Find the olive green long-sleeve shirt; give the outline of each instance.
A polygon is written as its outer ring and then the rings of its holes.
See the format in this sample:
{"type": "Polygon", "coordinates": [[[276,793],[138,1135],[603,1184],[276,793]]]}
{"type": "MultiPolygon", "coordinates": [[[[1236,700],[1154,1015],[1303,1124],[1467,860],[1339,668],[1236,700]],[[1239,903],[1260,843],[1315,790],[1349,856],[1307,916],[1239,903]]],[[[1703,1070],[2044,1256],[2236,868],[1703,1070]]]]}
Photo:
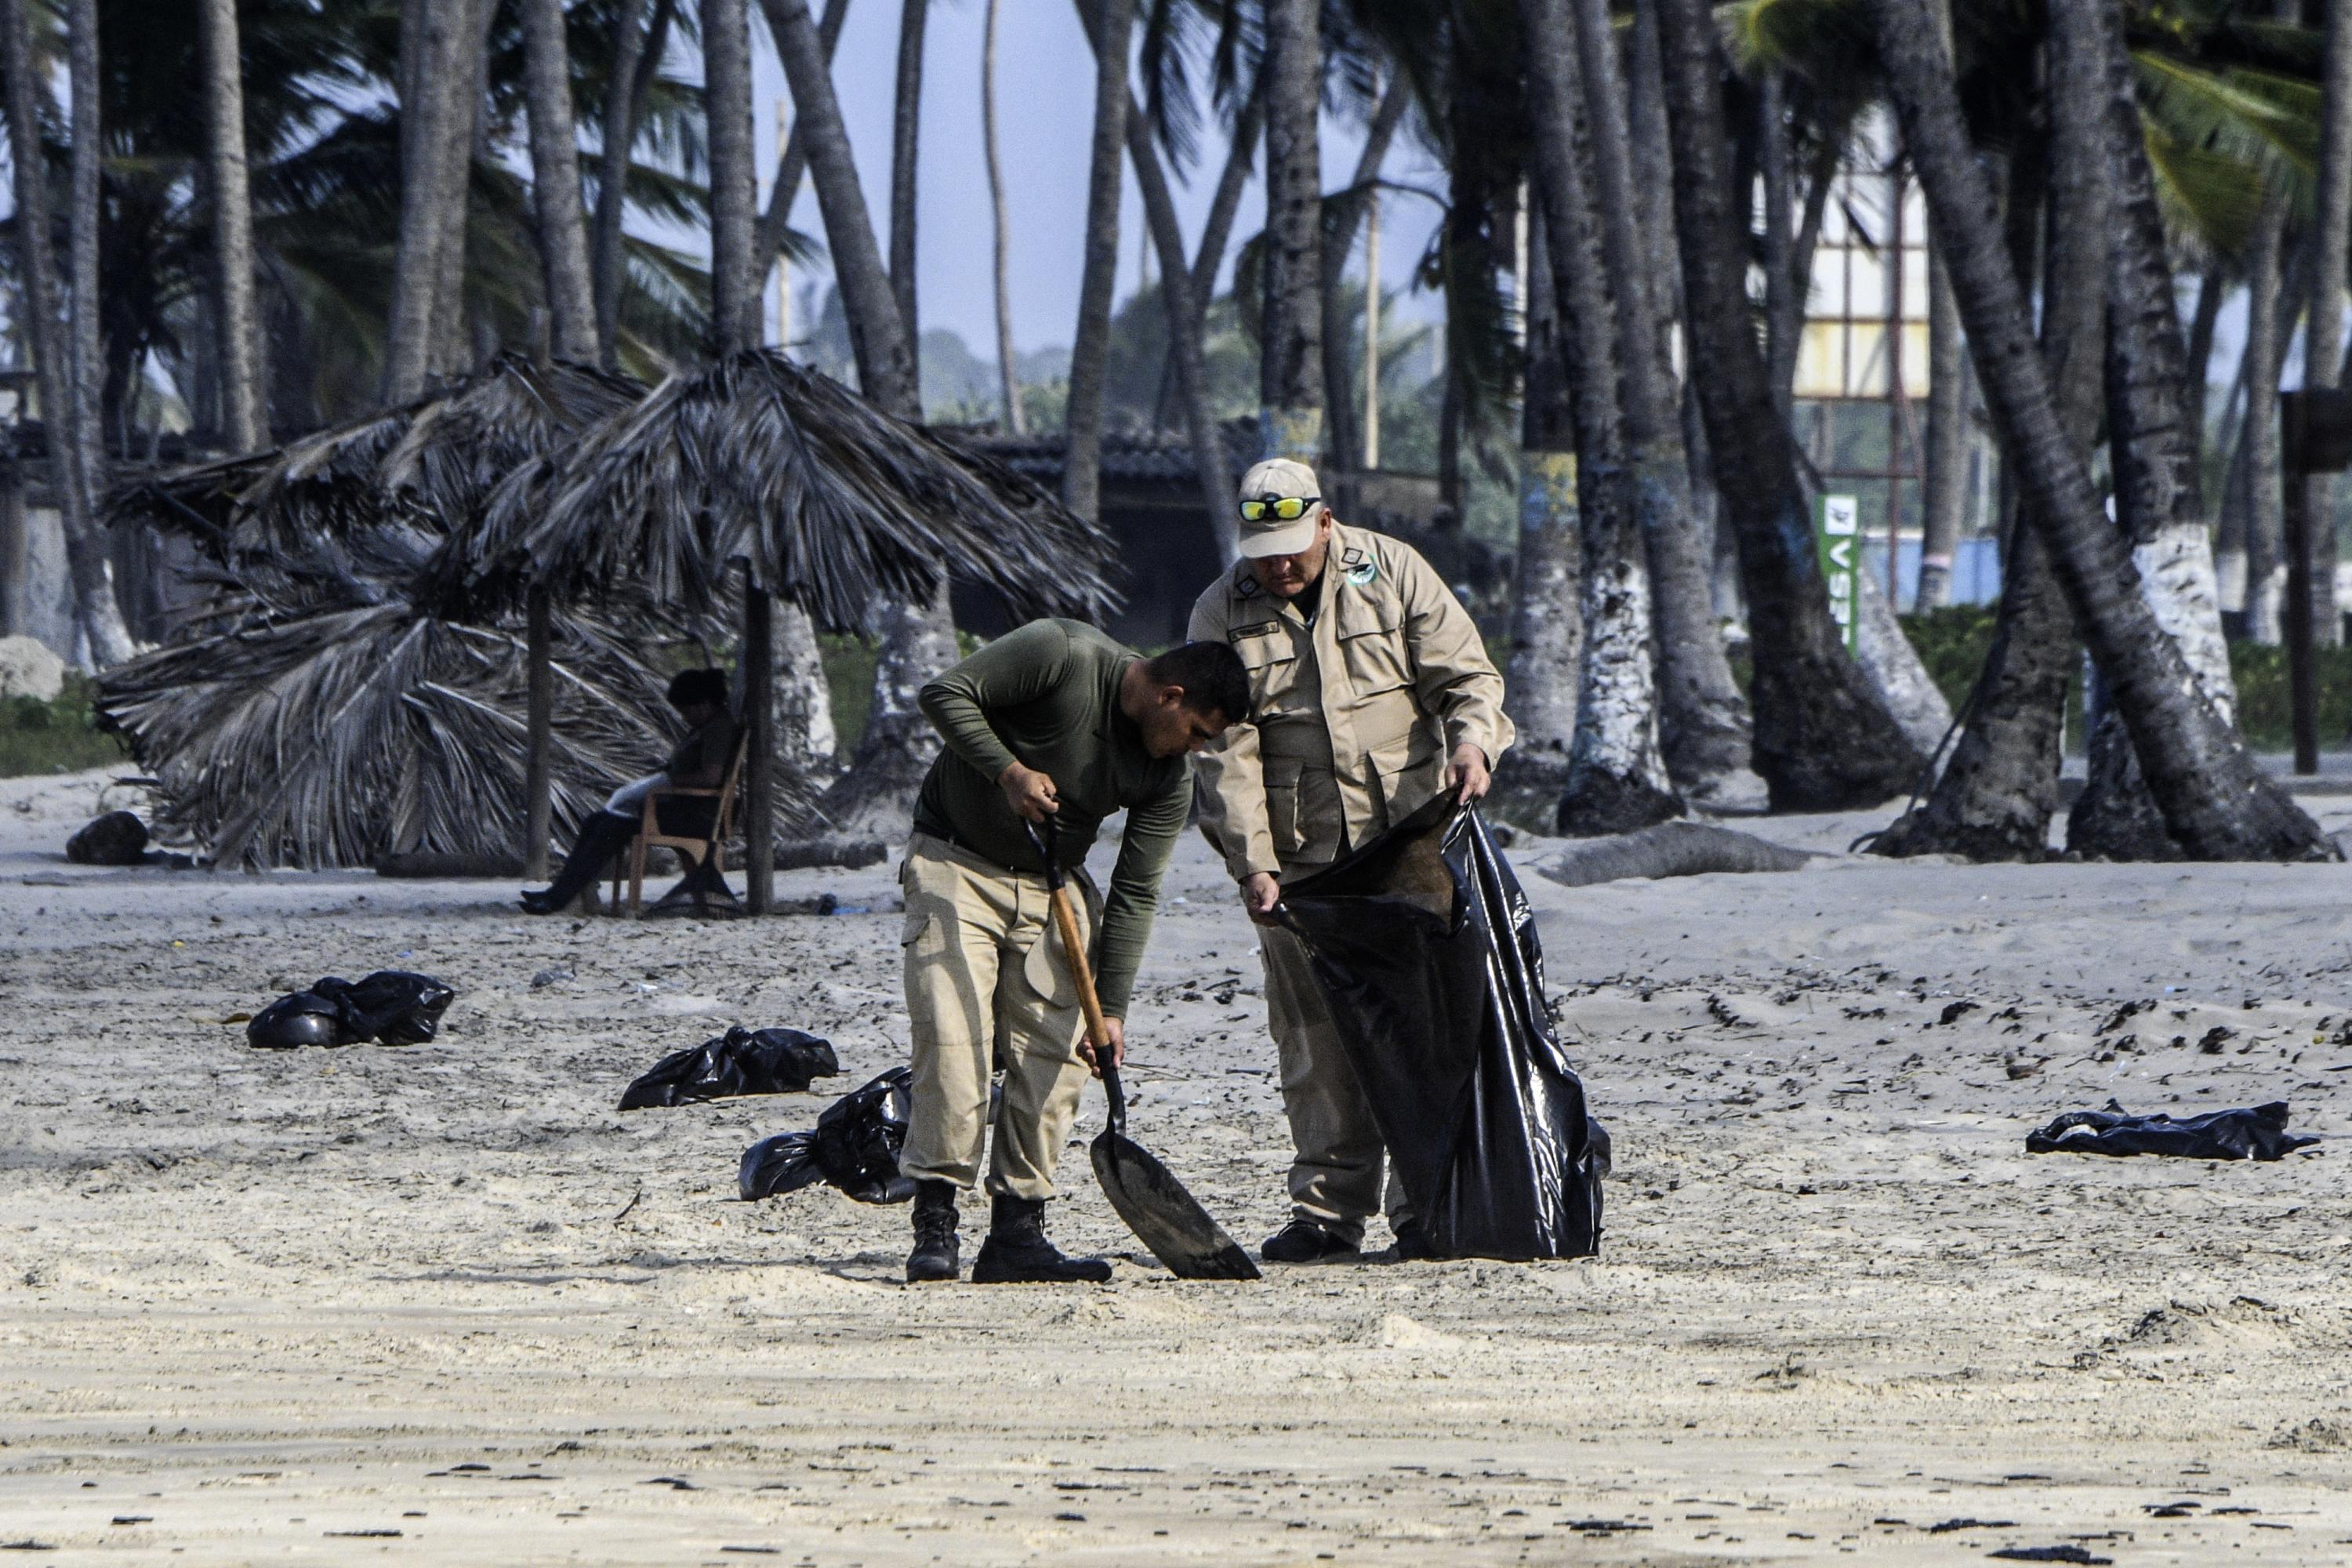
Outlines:
{"type": "Polygon", "coordinates": [[[924,686],[919,702],[947,746],[926,777],[915,811],[914,826],[1011,869],[1041,872],[1044,866],[996,781],[1015,760],[1051,777],[1059,797],[1057,857],[1066,868],[1080,866],[1107,817],[1123,808],[1130,813],[1107,892],[1097,946],[1097,987],[1105,1014],[1123,1018],[1153,921],[1160,882],[1190,810],[1191,779],[1186,757],[1153,758],[1144,747],[1141,731],[1118,709],[1120,678],[1139,655],[1084,623],[1058,619],[1034,621],[994,641],[924,686]]]}

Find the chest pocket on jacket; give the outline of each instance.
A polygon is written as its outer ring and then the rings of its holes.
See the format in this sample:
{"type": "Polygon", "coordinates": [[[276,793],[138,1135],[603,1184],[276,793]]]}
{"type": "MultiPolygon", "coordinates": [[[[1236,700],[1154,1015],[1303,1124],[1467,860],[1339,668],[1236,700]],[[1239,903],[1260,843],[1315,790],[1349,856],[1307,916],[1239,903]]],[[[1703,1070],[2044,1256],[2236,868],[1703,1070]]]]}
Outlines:
{"type": "Polygon", "coordinates": [[[1271,623],[1263,630],[1245,628],[1233,635],[1232,645],[1244,664],[1250,683],[1252,718],[1293,711],[1300,705],[1296,689],[1298,678],[1298,660],[1288,632],[1278,623],[1271,623]]]}
{"type": "Polygon", "coordinates": [[[1333,630],[1351,693],[1360,700],[1412,685],[1412,676],[1402,604],[1384,596],[1355,605],[1333,630]]]}

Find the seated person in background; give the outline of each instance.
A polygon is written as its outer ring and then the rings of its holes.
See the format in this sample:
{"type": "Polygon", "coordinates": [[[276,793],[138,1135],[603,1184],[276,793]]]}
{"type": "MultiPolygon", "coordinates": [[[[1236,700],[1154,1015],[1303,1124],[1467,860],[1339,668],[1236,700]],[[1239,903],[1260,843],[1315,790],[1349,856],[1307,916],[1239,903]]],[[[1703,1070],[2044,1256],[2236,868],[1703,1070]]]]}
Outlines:
{"type": "MultiPolygon", "coordinates": [[[[662,771],[634,781],[612,794],[603,808],[584,822],[570,854],[549,889],[522,892],[522,909],[532,914],[553,914],[565,908],[595,881],[616,852],[625,847],[639,830],[646,796],[659,788],[719,788],[736,752],[740,728],[728,708],[729,687],[726,673],[714,668],[685,670],[672,679],[666,697],[689,726],[690,732],[672,753],[662,771]]],[[[717,802],[708,796],[657,800],[657,817],[662,832],[690,836],[707,833],[714,822],[717,802]]],[[[716,867],[707,862],[694,873],[697,881],[719,876],[716,867]]]]}

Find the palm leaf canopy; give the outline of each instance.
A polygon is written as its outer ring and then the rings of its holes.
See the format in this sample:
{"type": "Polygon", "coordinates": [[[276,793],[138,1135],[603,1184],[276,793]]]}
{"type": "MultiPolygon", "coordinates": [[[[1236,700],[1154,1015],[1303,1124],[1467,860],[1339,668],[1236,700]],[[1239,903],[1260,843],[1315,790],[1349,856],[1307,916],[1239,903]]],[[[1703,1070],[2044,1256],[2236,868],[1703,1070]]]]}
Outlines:
{"type": "Polygon", "coordinates": [[[344,531],[384,520],[387,509],[404,514],[433,531],[449,535],[467,526],[497,484],[520,464],[571,444],[583,431],[635,403],[645,391],[639,383],[569,361],[539,365],[527,356],[510,352],[499,354],[485,369],[398,407],[328,428],[289,443],[243,500],[262,529],[280,539],[344,531]]]}
{"type": "MultiPolygon", "coordinates": [[[[491,861],[512,858],[525,836],[528,678],[526,639],[520,625],[463,625],[434,616],[402,591],[411,577],[388,545],[382,563],[320,542],[311,548],[312,566],[223,596],[207,620],[168,645],[107,671],[97,705],[159,782],[165,805],[157,826],[169,837],[193,841],[218,867],[310,868],[375,865],[388,856],[423,850],[491,861]]],[[[567,832],[620,783],[656,765],[675,741],[659,647],[641,621],[611,621],[593,612],[558,607],[552,616],[553,728],[564,742],[551,753],[554,820],[567,832]]],[[[809,791],[787,773],[789,817],[809,791]]]]}
{"type": "Polygon", "coordinates": [[[223,526],[230,554],[290,549],[320,538],[343,539],[381,527],[405,526],[441,538],[467,530],[497,484],[521,464],[570,445],[582,432],[635,403],[644,394],[642,384],[585,365],[560,361],[543,365],[509,351],[481,370],[409,402],[299,437],[277,450],[170,475],[119,497],[116,512],[130,509],[163,526],[187,522],[183,507],[214,518],[223,526]]]}
{"type": "Polygon", "coordinates": [[[560,601],[603,595],[619,586],[688,613],[719,605],[731,563],[745,562],[758,585],[799,603],[826,630],[862,631],[877,598],[911,599],[932,593],[942,574],[994,590],[1017,615],[1062,614],[1097,619],[1115,606],[1108,537],[1009,470],[882,412],[825,376],[796,366],[773,350],[746,350],[691,376],[672,376],[639,404],[590,431],[568,452],[518,469],[492,497],[482,529],[452,545],[470,588],[488,601],[509,601],[525,582],[544,583],[560,601]]]}

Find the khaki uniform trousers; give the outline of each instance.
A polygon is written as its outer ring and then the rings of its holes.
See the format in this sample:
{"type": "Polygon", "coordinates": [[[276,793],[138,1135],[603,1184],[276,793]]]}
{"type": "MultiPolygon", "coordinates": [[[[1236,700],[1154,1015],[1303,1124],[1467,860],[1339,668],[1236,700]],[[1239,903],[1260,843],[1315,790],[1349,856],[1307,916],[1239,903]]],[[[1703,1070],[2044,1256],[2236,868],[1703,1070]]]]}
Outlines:
{"type": "MultiPolygon", "coordinates": [[[[990,1194],[1039,1201],[1054,1195],[1053,1171],[1069,1135],[1088,1071],[1076,1050],[1084,1026],[1076,986],[1053,924],[1044,877],[1005,869],[940,838],[918,832],[912,838],[900,873],[907,917],[902,937],[905,993],[912,1030],[911,1118],[898,1168],[908,1178],[949,1180],[968,1190],[979,1179],[994,1067],[1005,1073],[986,1184],[990,1194]]],[[[1093,889],[1081,871],[1070,878],[1083,940],[1091,942],[1097,918],[1093,889]]]]}
{"type": "MultiPolygon", "coordinates": [[[[1296,1151],[1287,1183],[1296,1217],[1312,1221],[1352,1243],[1360,1242],[1365,1220],[1381,1206],[1384,1142],[1299,938],[1286,929],[1261,925],[1259,931],[1271,1033],[1276,1040],[1284,1104],[1296,1151]]],[[[1388,1214],[1392,1226],[1410,1220],[1410,1205],[1391,1173],[1388,1185],[1388,1214]]]]}

